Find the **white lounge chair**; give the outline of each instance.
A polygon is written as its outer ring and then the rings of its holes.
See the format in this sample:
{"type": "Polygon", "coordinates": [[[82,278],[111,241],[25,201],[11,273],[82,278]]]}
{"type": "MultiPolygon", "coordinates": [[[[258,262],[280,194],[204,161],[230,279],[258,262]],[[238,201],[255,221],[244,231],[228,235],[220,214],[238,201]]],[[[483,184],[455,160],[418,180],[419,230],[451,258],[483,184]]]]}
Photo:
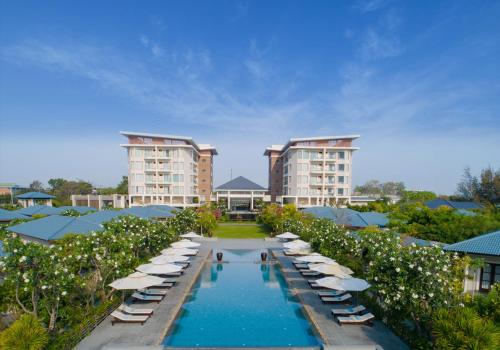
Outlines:
{"type": "Polygon", "coordinates": [[[337,309],[331,309],[331,311],[334,316],[343,315],[353,315],[357,314],[366,310],[366,309],[363,305],[360,305],[352,307],[337,309]]]}
{"type": "Polygon", "coordinates": [[[138,292],[136,292],[132,294],[132,297],[137,300],[146,301],[150,301],[159,303],[163,298],[163,296],[158,296],[148,295],[142,294],[138,292]]]}
{"type": "Polygon", "coordinates": [[[308,270],[301,270],[300,272],[302,276],[306,277],[321,276],[319,275],[323,275],[319,272],[308,270]]]}
{"type": "Polygon", "coordinates": [[[357,316],[353,315],[345,317],[339,316],[337,319],[340,325],[345,324],[367,324],[371,326],[373,325],[373,322],[372,322],[375,317],[372,313],[367,313],[362,315],[357,316]]]}
{"type": "Polygon", "coordinates": [[[334,297],[339,296],[347,292],[343,291],[340,291],[332,290],[330,291],[317,291],[316,294],[320,297],[334,297]]]}
{"type": "Polygon", "coordinates": [[[174,283],[172,282],[165,282],[158,285],[153,286],[156,288],[169,288],[173,287],[174,283]]]}
{"type": "Polygon", "coordinates": [[[164,276],[171,277],[178,277],[182,275],[182,271],[177,271],[179,272],[173,272],[165,274],[164,275],[164,276]]]}
{"type": "Polygon", "coordinates": [[[116,323],[140,323],[142,326],[150,316],[144,315],[133,315],[125,314],[120,311],[115,310],[110,315],[114,318],[111,320],[112,326],[116,323]]]}
{"type": "Polygon", "coordinates": [[[152,315],[154,311],[153,309],[146,309],[132,308],[129,306],[125,304],[121,304],[118,308],[118,310],[124,313],[132,315],[152,315]]]}
{"type": "Polygon", "coordinates": [[[309,284],[311,288],[316,289],[323,289],[325,288],[317,284],[318,283],[314,280],[307,280],[307,281],[309,284]]]}
{"type": "Polygon", "coordinates": [[[348,293],[342,295],[334,297],[320,297],[323,302],[326,303],[340,303],[348,301],[352,296],[348,293]]]}
{"type": "Polygon", "coordinates": [[[143,294],[147,295],[158,296],[165,296],[167,293],[168,292],[162,289],[157,289],[149,288],[147,289],[139,289],[138,291],[143,294]]]}

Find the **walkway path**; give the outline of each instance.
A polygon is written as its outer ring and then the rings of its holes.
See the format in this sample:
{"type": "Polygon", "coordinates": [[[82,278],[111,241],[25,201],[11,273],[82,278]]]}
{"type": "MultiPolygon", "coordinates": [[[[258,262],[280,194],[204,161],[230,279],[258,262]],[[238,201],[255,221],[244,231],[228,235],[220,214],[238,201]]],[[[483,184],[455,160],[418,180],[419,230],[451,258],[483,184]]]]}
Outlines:
{"type": "Polygon", "coordinates": [[[280,262],[282,270],[291,290],[301,301],[308,317],[319,333],[325,345],[330,345],[332,350],[337,346],[369,345],[376,344],[382,346],[384,350],[390,350],[409,349],[406,345],[381,322],[376,320],[373,327],[356,325],[347,325],[341,326],[333,320],[331,313],[331,309],[336,307],[335,304],[324,304],[313,290],[309,286],[306,280],[292,264],[293,257],[288,257],[283,255],[281,249],[277,250],[273,250],[273,253],[280,262]]]}

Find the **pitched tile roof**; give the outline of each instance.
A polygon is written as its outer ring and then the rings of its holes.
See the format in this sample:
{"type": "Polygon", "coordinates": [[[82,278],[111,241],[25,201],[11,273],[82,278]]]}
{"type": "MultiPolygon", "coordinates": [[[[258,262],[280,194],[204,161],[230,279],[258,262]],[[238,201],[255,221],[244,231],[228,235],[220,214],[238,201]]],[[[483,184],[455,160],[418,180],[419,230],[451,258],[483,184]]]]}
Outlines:
{"type": "Polygon", "coordinates": [[[40,192],[29,192],[21,194],[17,196],[16,197],[16,198],[21,199],[52,199],[56,198],[55,196],[40,192]]]}
{"type": "Polygon", "coordinates": [[[388,220],[386,214],[375,212],[360,212],[347,208],[341,208],[323,207],[317,206],[319,207],[312,207],[304,209],[303,211],[311,214],[319,218],[326,218],[332,220],[337,224],[352,227],[359,227],[376,226],[383,227],[388,224],[388,220]]]}
{"type": "Polygon", "coordinates": [[[30,219],[30,217],[26,215],[21,214],[16,211],[11,211],[3,209],[0,208],[0,222],[10,221],[16,219],[30,219]]]}
{"type": "Polygon", "coordinates": [[[35,205],[28,207],[24,208],[14,211],[17,213],[25,215],[32,216],[36,214],[49,215],[56,215],[61,213],[60,209],[55,207],[44,205],[35,205]]]}
{"type": "Polygon", "coordinates": [[[251,181],[244,177],[240,176],[234,179],[227,182],[217,187],[215,190],[233,190],[262,191],[266,191],[267,189],[251,181]]]}
{"type": "Polygon", "coordinates": [[[424,203],[428,208],[435,209],[444,206],[454,209],[481,209],[482,205],[472,202],[465,202],[451,201],[440,198],[436,198],[438,199],[431,200],[424,203]]]}
{"type": "Polygon", "coordinates": [[[500,231],[493,232],[476,237],[460,242],[448,245],[444,247],[444,250],[476,254],[500,256],[500,231]]]}
{"type": "Polygon", "coordinates": [[[36,238],[45,241],[50,241],[58,239],[69,233],[84,234],[94,231],[102,230],[102,226],[81,219],[77,217],[73,217],[56,215],[52,215],[47,217],[8,227],[7,230],[26,236],[36,238]]]}

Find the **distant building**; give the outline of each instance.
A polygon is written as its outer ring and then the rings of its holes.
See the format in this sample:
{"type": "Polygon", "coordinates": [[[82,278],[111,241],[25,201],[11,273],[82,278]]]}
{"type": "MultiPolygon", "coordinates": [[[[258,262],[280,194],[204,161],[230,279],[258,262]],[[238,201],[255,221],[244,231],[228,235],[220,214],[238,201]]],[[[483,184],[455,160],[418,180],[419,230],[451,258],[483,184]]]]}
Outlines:
{"type": "Polygon", "coordinates": [[[315,206],[330,206],[348,203],[351,194],[352,172],[352,158],[354,151],[358,150],[358,147],[353,147],[352,142],[360,135],[351,135],[349,136],[331,136],[323,137],[291,138],[286,145],[273,145],[265,149],[264,155],[269,158],[269,189],[272,201],[295,204],[300,208],[315,206]]]}
{"type": "Polygon", "coordinates": [[[491,233],[486,234],[463,241],[445,246],[444,250],[470,255],[473,258],[480,258],[484,260],[484,266],[475,270],[469,267],[469,274],[472,278],[466,278],[464,282],[464,292],[473,293],[477,291],[482,292],[488,292],[495,283],[500,283],[500,231],[496,231],[491,233]]]}
{"type": "Polygon", "coordinates": [[[437,198],[438,199],[431,200],[424,203],[428,208],[432,209],[436,209],[442,206],[444,206],[453,209],[463,209],[467,210],[478,209],[482,209],[483,207],[482,205],[474,202],[468,202],[450,201],[445,199],[437,198]]]}
{"type": "Polygon", "coordinates": [[[217,187],[214,191],[214,200],[218,202],[222,200],[226,202],[229,211],[254,211],[256,201],[266,202],[270,202],[270,197],[267,193],[267,189],[251,181],[244,177],[240,176],[217,187]]]}
{"type": "Polygon", "coordinates": [[[127,149],[129,174],[128,178],[129,184],[129,191],[128,200],[130,207],[154,204],[182,207],[196,206],[201,202],[209,202],[213,186],[213,156],[218,154],[214,146],[206,144],[199,144],[189,137],[130,132],[120,132],[128,139],[128,143],[120,145],[127,149]]]}
{"type": "Polygon", "coordinates": [[[128,207],[128,195],[117,194],[107,195],[100,195],[91,194],[87,195],[71,195],[72,206],[86,206],[94,208],[99,210],[107,208],[124,208],[128,207]]]}
{"type": "Polygon", "coordinates": [[[350,198],[350,204],[353,205],[365,206],[371,203],[375,202],[379,199],[374,197],[363,195],[352,195],[350,198]]]}
{"type": "Polygon", "coordinates": [[[0,183],[0,195],[11,195],[11,196],[15,195],[15,193],[16,191],[21,189],[22,188],[14,183],[0,183]]]}
{"type": "Polygon", "coordinates": [[[17,196],[16,197],[19,203],[25,208],[37,205],[41,205],[52,206],[52,201],[55,197],[55,196],[40,192],[28,192],[17,196]]]}

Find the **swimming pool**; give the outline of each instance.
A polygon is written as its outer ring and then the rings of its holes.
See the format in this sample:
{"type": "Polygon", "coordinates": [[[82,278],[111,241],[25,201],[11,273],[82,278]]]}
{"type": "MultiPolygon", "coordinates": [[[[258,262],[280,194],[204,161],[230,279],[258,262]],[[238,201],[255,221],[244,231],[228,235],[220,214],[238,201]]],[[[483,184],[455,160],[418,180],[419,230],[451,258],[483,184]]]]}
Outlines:
{"type": "Polygon", "coordinates": [[[225,264],[206,263],[192,291],[191,295],[186,301],[179,316],[162,344],[171,347],[308,347],[319,345],[318,340],[303,313],[299,301],[289,293],[287,285],[278,265],[271,264],[267,265],[256,263],[260,258],[261,250],[223,250],[225,264]]]}

